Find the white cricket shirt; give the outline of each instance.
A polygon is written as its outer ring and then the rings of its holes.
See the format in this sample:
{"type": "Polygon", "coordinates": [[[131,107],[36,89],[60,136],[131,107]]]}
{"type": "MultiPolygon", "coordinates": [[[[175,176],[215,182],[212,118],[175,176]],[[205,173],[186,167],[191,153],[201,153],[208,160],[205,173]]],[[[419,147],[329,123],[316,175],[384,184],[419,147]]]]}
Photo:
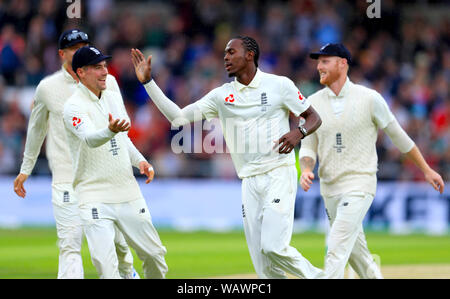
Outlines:
{"type": "MultiPolygon", "coordinates": [[[[62,115],[64,104],[68,99],[76,90],[77,83],[63,66],[60,70],[42,80],[39,84],[36,89],[33,108],[29,120],[23,160],[21,167],[20,172],[25,174],[30,175],[33,169],[45,138],[47,135],[46,142],[46,155],[52,175],[52,180],[53,184],[64,183],[72,183],[73,178],[72,171],[72,163],[69,150],[67,144],[62,115]]],[[[114,76],[108,75],[106,83],[109,89],[119,92],[120,91],[114,76]]]]}
{"type": "Polygon", "coordinates": [[[277,149],[273,150],[274,142],[278,140],[281,136],[290,131],[289,122],[289,111],[298,116],[309,108],[310,104],[291,80],[286,77],[263,72],[258,69],[252,81],[246,86],[236,80],[216,88],[195,103],[206,119],[219,118],[227,146],[239,178],[243,178],[261,174],[280,166],[296,164],[294,151],[288,154],[279,154],[277,149]]]}
{"type": "Polygon", "coordinates": [[[76,91],[68,100],[64,107],[64,122],[68,143],[72,158],[74,178],[73,187],[81,204],[89,202],[116,203],[132,201],[143,197],[132,170],[132,166],[138,167],[139,162],[146,160],[133,145],[126,132],[114,133],[108,129],[109,122],[108,113],[112,114],[113,118],[128,119],[120,93],[109,90],[102,91],[100,99],[80,82],[76,91]]]}

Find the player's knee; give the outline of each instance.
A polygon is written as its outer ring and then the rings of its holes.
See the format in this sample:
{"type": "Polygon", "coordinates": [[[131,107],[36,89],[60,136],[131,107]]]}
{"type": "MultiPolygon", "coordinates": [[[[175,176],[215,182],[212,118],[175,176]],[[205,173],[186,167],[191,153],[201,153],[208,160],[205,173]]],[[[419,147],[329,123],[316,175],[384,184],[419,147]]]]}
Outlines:
{"type": "Polygon", "coordinates": [[[63,238],[58,240],[58,245],[61,254],[69,254],[73,253],[78,255],[81,251],[82,240],[77,238],[73,238],[67,237],[69,238],[63,238]]]}
{"type": "Polygon", "coordinates": [[[82,241],[82,231],[80,227],[65,227],[64,229],[60,229],[58,233],[58,246],[60,250],[60,251],[67,252],[79,252],[81,251],[82,241]]]}

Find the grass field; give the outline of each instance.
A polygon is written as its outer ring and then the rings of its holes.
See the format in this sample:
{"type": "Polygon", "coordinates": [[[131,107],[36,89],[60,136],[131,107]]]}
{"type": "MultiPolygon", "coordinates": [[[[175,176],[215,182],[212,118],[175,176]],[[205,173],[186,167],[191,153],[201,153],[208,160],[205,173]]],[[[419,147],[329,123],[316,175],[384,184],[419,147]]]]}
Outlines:
{"type": "MultiPolygon", "coordinates": [[[[160,237],[167,250],[166,260],[169,267],[167,278],[199,278],[236,276],[254,273],[243,232],[239,231],[223,233],[207,232],[180,232],[160,230],[160,237]]],[[[58,254],[56,232],[54,228],[23,228],[21,229],[0,229],[0,278],[56,278],[58,254]]],[[[390,235],[382,233],[367,233],[367,240],[372,253],[378,255],[382,266],[405,265],[409,266],[425,264],[430,265],[450,265],[450,236],[402,235],[390,235]]],[[[325,250],[324,235],[319,233],[304,233],[293,235],[291,244],[316,266],[323,267],[323,262],[325,250]]],[[[86,242],[82,250],[86,278],[97,278],[98,276],[91,262],[86,242]]],[[[141,263],[135,255],[135,267],[142,276],[141,263]]]]}

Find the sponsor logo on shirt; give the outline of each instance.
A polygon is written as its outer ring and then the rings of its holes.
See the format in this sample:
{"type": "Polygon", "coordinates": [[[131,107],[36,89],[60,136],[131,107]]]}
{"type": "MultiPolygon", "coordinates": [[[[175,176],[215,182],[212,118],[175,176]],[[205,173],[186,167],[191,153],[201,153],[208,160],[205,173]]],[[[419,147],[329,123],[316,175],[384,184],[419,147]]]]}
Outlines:
{"type": "Polygon", "coordinates": [[[234,105],[234,100],[235,102],[234,96],[235,95],[231,94],[224,99],[225,103],[225,105],[234,105]]]}
{"type": "Polygon", "coordinates": [[[76,117],[73,117],[72,122],[73,120],[73,126],[76,127],[81,121],[82,120],[76,117]]]}
{"type": "Polygon", "coordinates": [[[72,118],[72,123],[75,128],[75,129],[79,129],[77,128],[81,125],[82,121],[81,123],[81,118],[75,117],[72,118]]]}
{"type": "Polygon", "coordinates": [[[303,95],[302,95],[300,91],[298,91],[299,100],[303,103],[302,104],[304,103],[304,99],[305,99],[303,95]]]}

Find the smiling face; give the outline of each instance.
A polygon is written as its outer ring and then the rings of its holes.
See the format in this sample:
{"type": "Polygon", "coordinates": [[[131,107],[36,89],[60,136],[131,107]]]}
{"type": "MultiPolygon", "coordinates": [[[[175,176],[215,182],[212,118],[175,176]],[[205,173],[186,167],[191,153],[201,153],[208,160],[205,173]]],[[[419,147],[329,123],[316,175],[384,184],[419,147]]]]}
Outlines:
{"type": "Polygon", "coordinates": [[[254,63],[253,59],[254,53],[250,51],[246,51],[243,45],[241,40],[237,39],[231,39],[228,43],[225,49],[224,54],[224,65],[229,77],[237,76],[244,71],[248,67],[250,63],[254,63]]]}
{"type": "Polygon", "coordinates": [[[338,57],[336,56],[332,56],[320,55],[318,58],[317,70],[318,70],[320,78],[320,83],[328,86],[339,79],[348,69],[348,66],[345,58],[338,57]]]}
{"type": "Polygon", "coordinates": [[[100,96],[101,92],[106,89],[106,80],[108,73],[106,61],[102,61],[94,65],[90,65],[80,68],[78,68],[77,73],[79,77],[81,82],[91,91],[98,96],[100,96]]]}

